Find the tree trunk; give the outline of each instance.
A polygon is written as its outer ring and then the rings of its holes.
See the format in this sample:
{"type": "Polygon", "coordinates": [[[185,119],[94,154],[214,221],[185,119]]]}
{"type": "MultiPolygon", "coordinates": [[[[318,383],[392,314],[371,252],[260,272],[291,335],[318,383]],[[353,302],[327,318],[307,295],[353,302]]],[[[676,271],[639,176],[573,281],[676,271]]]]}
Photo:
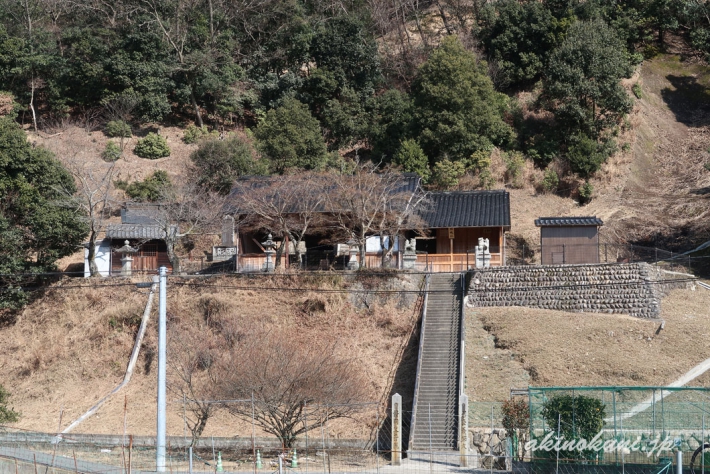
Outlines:
{"type": "Polygon", "coordinates": [[[89,238],[88,247],[88,254],[87,258],[89,263],[89,269],[91,277],[101,276],[98,269],[95,259],[96,256],[95,245],[97,237],[97,233],[95,230],[91,230],[89,238]]]}
{"type": "Polygon", "coordinates": [[[190,95],[190,99],[193,107],[195,111],[197,124],[200,128],[203,127],[203,122],[199,108],[198,104],[197,104],[195,95],[194,90],[194,86],[195,85],[191,86],[190,95]]]}
{"type": "Polygon", "coordinates": [[[30,83],[31,91],[31,95],[29,105],[32,115],[34,131],[37,132],[38,130],[37,123],[36,114],[34,106],[34,100],[35,84],[34,75],[33,73],[31,79],[30,83]]]}
{"type": "Polygon", "coordinates": [[[275,257],[274,267],[275,269],[280,267],[283,253],[285,246],[286,239],[282,234],[282,239],[280,245],[277,247],[275,257]]]}
{"type": "Polygon", "coordinates": [[[444,9],[439,1],[437,0],[436,3],[445,28],[447,32],[448,35],[452,35],[453,31],[449,24],[448,20],[445,13],[444,9]]]}
{"type": "Polygon", "coordinates": [[[172,267],[172,274],[179,274],[181,270],[180,267],[180,260],[179,256],[175,252],[174,248],[176,243],[171,239],[167,239],[166,243],[168,258],[172,267]]]}

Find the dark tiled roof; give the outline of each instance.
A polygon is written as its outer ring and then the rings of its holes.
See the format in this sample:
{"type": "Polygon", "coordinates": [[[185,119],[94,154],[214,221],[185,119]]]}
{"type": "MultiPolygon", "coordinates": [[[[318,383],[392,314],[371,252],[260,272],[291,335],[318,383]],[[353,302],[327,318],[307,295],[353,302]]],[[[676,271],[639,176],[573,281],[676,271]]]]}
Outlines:
{"type": "Polygon", "coordinates": [[[428,195],[430,203],[422,214],[422,218],[430,228],[461,227],[496,227],[501,226],[510,229],[510,213],[509,192],[502,190],[494,191],[433,192],[428,195]]]}
{"type": "MultiPolygon", "coordinates": [[[[112,239],[146,239],[150,240],[157,239],[162,240],[164,237],[163,229],[159,226],[155,225],[144,225],[122,224],[112,224],[107,226],[106,233],[106,237],[112,239]]],[[[176,226],[171,226],[171,231],[176,233],[177,229],[176,226]]]]}
{"type": "Polygon", "coordinates": [[[579,217],[541,217],[535,220],[535,225],[539,227],[558,226],[599,226],[603,225],[603,221],[595,216],[583,216],[579,217]]]}

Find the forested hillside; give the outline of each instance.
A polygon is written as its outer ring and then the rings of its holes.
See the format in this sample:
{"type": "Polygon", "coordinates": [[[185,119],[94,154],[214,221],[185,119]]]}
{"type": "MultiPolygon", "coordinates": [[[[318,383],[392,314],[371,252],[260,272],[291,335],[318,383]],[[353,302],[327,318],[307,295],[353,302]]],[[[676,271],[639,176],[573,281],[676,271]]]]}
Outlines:
{"type": "MultiPolygon", "coordinates": [[[[619,146],[615,137],[631,125],[623,119],[631,111],[633,98],[619,84],[643,60],[663,51],[670,35],[688,45],[688,54],[700,60],[710,51],[710,6],[698,0],[590,0],[502,1],[489,3],[478,0],[236,0],[87,0],[3,0],[0,6],[0,86],[13,96],[19,121],[35,129],[48,131],[70,119],[88,129],[103,128],[117,140],[105,148],[105,160],[118,159],[123,151],[122,140],[147,123],[194,125],[184,135],[187,142],[224,136],[231,131],[246,130],[246,134],[235,135],[227,179],[245,173],[282,173],[289,169],[343,169],[347,153],[422,174],[433,187],[454,187],[465,174],[477,177],[468,185],[491,187],[490,155],[495,146],[502,151],[507,173],[514,183],[525,159],[544,169],[557,160],[540,185],[553,192],[566,174],[581,178],[565,193],[578,193],[582,202],[592,197],[591,185],[585,182],[619,146]],[[521,91],[531,92],[533,101],[519,101],[521,91]]],[[[158,138],[152,137],[135,154],[153,159],[168,154],[158,138]]]]}

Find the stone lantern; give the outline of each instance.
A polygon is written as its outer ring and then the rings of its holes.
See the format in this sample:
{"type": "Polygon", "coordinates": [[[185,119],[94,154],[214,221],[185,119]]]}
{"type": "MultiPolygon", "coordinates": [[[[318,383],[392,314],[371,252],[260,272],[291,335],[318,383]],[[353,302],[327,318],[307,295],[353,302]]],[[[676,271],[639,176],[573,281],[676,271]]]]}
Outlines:
{"type": "Polygon", "coordinates": [[[131,247],[128,240],[124,240],[124,246],[116,250],[122,254],[121,263],[122,263],[121,272],[121,276],[128,277],[132,276],[132,264],[133,258],[131,255],[138,252],[138,250],[131,247]]]}
{"type": "Polygon", "coordinates": [[[263,270],[266,272],[273,272],[275,267],[273,257],[276,252],[275,250],[276,244],[272,239],[272,234],[268,234],[266,241],[261,243],[264,249],[266,256],[266,262],[263,270]]]}

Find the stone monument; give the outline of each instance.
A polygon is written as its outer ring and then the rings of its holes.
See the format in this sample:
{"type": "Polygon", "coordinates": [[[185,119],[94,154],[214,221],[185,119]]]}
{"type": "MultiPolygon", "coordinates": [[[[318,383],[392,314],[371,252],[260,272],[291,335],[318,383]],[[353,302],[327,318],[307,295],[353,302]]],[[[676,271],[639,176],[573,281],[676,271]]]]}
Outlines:
{"type": "Polygon", "coordinates": [[[358,246],[356,240],[351,240],[347,242],[349,249],[349,259],[347,263],[347,270],[357,270],[359,267],[358,258],[357,260],[358,250],[358,246]]]}
{"type": "Polygon", "coordinates": [[[216,262],[225,261],[236,258],[237,252],[237,248],[235,244],[234,223],[234,217],[227,215],[222,219],[221,246],[213,246],[212,260],[216,262]]]}
{"type": "Polygon", "coordinates": [[[392,396],[391,413],[391,466],[397,466],[401,465],[402,455],[402,396],[396,393],[392,396]]]}

